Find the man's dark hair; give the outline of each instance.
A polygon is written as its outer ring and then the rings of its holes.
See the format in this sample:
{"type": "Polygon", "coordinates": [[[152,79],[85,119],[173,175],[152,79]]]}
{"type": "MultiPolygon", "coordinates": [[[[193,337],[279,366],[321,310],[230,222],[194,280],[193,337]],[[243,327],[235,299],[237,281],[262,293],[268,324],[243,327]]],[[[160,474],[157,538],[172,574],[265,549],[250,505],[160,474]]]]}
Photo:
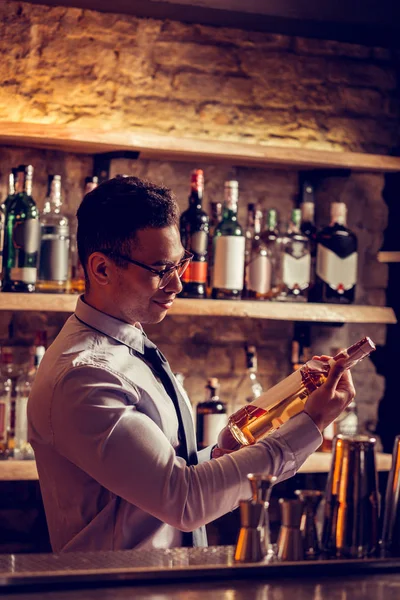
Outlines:
{"type": "Polygon", "coordinates": [[[87,284],[88,284],[87,267],[87,260],[94,251],[129,255],[137,231],[147,228],[161,228],[177,224],[179,219],[179,209],[171,191],[167,188],[140,179],[136,177],[126,177],[118,176],[101,184],[92,191],[85,195],[77,211],[78,226],[77,235],[77,242],[79,258],[84,269],[87,284]]]}

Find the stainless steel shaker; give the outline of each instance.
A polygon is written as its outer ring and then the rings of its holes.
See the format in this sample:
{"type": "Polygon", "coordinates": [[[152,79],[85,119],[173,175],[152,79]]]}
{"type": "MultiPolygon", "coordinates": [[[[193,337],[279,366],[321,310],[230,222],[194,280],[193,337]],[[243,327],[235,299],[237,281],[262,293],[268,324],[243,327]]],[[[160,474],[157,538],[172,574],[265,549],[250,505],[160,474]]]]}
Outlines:
{"type": "Polygon", "coordinates": [[[382,550],[384,555],[396,556],[400,556],[400,436],[397,436],[394,443],[391,468],[388,477],[385,499],[385,504],[382,535],[382,550]]]}
{"type": "Polygon", "coordinates": [[[363,435],[353,436],[338,435],[335,440],[331,467],[328,478],[325,495],[325,506],[322,539],[322,546],[325,553],[332,556],[348,558],[363,558],[374,554],[378,547],[378,534],[379,500],[377,474],[375,459],[375,438],[363,435]]]}

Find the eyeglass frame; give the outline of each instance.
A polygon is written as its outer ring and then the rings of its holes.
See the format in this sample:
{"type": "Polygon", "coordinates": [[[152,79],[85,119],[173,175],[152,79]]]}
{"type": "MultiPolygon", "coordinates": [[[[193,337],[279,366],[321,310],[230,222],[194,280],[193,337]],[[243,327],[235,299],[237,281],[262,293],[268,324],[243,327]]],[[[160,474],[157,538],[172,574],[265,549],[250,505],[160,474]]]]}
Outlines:
{"type": "Polygon", "coordinates": [[[98,252],[101,252],[107,256],[114,257],[121,259],[147,270],[148,271],[159,277],[159,282],[158,289],[164,289],[168,285],[169,281],[161,287],[161,283],[164,276],[168,273],[175,270],[175,271],[186,262],[187,264],[185,268],[180,275],[178,274],[180,280],[195,255],[185,250],[185,257],[176,265],[162,269],[159,271],[156,269],[145,264],[135,260],[125,255],[120,254],[110,250],[101,250],[98,252]]]}

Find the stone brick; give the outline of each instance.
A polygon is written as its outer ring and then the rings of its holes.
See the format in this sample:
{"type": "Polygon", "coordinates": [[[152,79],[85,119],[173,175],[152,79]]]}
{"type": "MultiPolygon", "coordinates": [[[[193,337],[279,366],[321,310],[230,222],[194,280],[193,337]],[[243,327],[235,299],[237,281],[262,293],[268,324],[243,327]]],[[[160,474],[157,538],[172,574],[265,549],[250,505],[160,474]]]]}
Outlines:
{"type": "Polygon", "coordinates": [[[329,64],[328,76],[330,81],[337,83],[346,84],[353,86],[357,86],[375,87],[384,90],[391,90],[396,88],[397,82],[396,74],[393,68],[373,64],[366,62],[332,60],[329,64]]]}
{"type": "Polygon", "coordinates": [[[370,57],[371,51],[369,47],[351,43],[347,43],[331,40],[324,40],[304,38],[295,38],[295,50],[300,53],[323,56],[347,56],[347,57],[364,59],[370,57]]]}
{"type": "Polygon", "coordinates": [[[227,47],[220,47],[210,44],[209,45],[177,42],[158,42],[153,47],[153,57],[154,63],[159,65],[181,69],[187,67],[201,71],[212,72],[232,73],[238,71],[238,62],[235,56],[234,49],[227,47]]]}
{"type": "Polygon", "coordinates": [[[323,83],[327,81],[327,75],[328,63],[325,58],[296,56],[296,75],[293,82],[299,82],[299,84],[316,83],[323,83]]]}
{"type": "Polygon", "coordinates": [[[362,115],[375,116],[382,114],[384,102],[381,92],[375,90],[363,88],[344,87],[340,87],[338,91],[337,107],[347,112],[362,115]]]}
{"type": "Polygon", "coordinates": [[[244,48],[239,57],[242,70],[247,75],[253,77],[258,77],[267,82],[274,81],[276,86],[281,81],[294,81],[296,77],[296,56],[289,54],[282,54],[265,50],[257,47],[253,49],[244,48]]]}
{"type": "Polygon", "coordinates": [[[194,101],[211,100],[218,98],[220,102],[229,102],[233,104],[252,104],[252,80],[242,77],[225,77],[221,80],[218,76],[209,74],[200,74],[186,71],[182,71],[173,78],[173,95],[177,98],[194,101]]]}
{"type": "Polygon", "coordinates": [[[389,148],[397,143],[397,133],[390,123],[378,122],[374,119],[353,119],[342,117],[336,117],[332,116],[327,118],[326,122],[327,132],[326,137],[329,141],[338,142],[344,146],[354,151],[362,150],[372,146],[374,144],[389,148]]]}

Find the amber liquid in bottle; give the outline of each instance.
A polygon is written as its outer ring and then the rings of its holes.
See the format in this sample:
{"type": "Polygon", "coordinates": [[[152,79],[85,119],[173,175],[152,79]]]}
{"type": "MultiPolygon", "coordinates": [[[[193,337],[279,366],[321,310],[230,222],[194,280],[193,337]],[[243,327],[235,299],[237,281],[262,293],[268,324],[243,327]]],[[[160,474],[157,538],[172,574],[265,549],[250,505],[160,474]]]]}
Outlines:
{"type": "MultiPolygon", "coordinates": [[[[330,366],[329,362],[310,360],[297,371],[292,374],[262,395],[256,402],[240,409],[229,418],[228,425],[220,433],[218,440],[218,446],[225,449],[236,450],[243,446],[251,445],[262,439],[277,429],[289,419],[302,411],[309,395],[326,381],[330,366]]],[[[348,357],[346,368],[350,368],[375,349],[373,342],[368,338],[364,338],[347,349],[348,357]]],[[[330,360],[335,360],[337,356],[330,360]]]]}

